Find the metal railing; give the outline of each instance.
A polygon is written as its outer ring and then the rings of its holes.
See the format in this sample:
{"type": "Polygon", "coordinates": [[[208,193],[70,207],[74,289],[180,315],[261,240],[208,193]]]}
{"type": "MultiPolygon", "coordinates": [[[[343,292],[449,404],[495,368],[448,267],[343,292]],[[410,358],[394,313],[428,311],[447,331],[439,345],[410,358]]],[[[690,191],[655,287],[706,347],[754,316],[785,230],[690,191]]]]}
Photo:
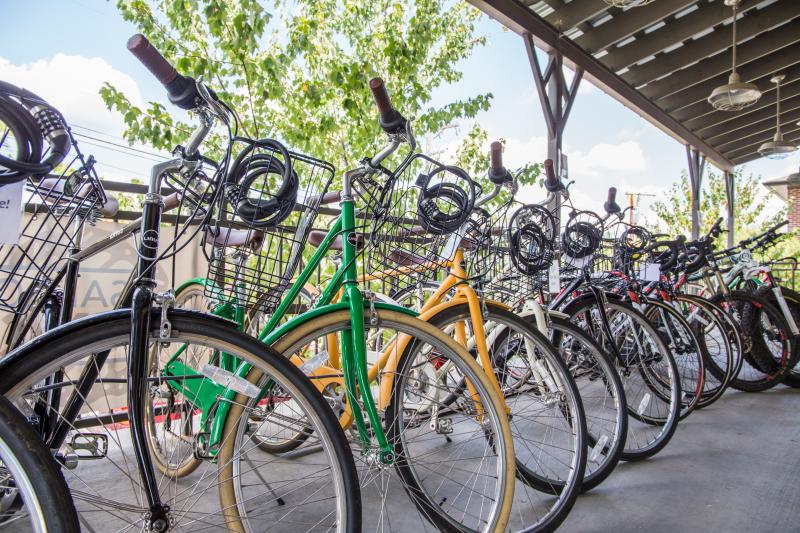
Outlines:
{"type": "Polygon", "coordinates": [[[781,285],[788,287],[794,290],[798,290],[798,259],[793,257],[788,257],[769,262],[770,267],[774,276],[780,281],[781,285]]]}

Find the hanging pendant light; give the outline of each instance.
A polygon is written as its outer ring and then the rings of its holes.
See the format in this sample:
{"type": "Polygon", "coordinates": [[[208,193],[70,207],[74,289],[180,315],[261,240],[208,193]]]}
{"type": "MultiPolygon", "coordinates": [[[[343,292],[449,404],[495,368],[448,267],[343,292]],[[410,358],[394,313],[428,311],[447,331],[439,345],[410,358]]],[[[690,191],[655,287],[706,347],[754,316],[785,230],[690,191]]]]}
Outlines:
{"type": "Polygon", "coordinates": [[[728,80],[728,84],[720,86],[714,89],[708,99],[708,101],[715,109],[723,111],[738,111],[754,104],[761,98],[761,92],[755,84],[742,82],[740,77],[736,69],[737,51],[737,44],[736,33],[737,19],[736,21],[737,10],[740,0],[724,0],[725,5],[731,6],[733,10],[732,33],[733,37],[732,48],[732,70],[728,80]]]}
{"type": "Polygon", "coordinates": [[[631,7],[639,7],[653,2],[655,0],[604,0],[606,4],[612,7],[622,8],[631,7]]]}
{"type": "Polygon", "coordinates": [[[761,145],[758,150],[759,154],[770,159],[777,160],[786,158],[798,148],[793,144],[784,140],[781,130],[780,119],[780,84],[785,77],[783,74],[772,76],[770,81],[776,84],[776,132],[772,141],[766,142],[761,145]]]}

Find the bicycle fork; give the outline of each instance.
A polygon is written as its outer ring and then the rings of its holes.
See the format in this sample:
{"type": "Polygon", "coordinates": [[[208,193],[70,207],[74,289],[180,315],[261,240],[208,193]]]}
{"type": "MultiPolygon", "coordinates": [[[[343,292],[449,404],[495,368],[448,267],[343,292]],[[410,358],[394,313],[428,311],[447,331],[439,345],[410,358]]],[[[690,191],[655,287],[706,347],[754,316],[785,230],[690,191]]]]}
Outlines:
{"type": "Polygon", "coordinates": [[[148,393],[148,360],[151,312],[153,301],[153,290],[155,286],[155,267],[158,254],[158,231],[163,204],[160,195],[155,193],[147,193],[143,207],[142,218],[142,228],[137,265],[137,280],[132,298],[130,346],[127,361],[127,379],[128,385],[127,396],[131,437],[137,465],[148,504],[149,510],[147,517],[149,531],[160,533],[167,531],[170,526],[169,507],[163,504],[160,497],[157,480],[148,445],[145,427],[145,403],[148,393]]]}

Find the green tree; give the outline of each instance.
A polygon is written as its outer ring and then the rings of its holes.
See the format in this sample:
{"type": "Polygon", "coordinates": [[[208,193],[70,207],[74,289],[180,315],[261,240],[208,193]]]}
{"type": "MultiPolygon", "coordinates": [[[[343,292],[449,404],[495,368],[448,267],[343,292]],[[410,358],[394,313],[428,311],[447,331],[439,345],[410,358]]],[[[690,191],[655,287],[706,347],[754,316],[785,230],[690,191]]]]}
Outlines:
{"type": "MultiPolygon", "coordinates": [[[[456,153],[456,164],[468,172],[475,180],[479,182],[485,191],[490,191],[492,186],[487,177],[487,172],[490,166],[490,160],[488,136],[488,132],[478,124],[474,124],[465,136],[456,153]]],[[[516,177],[519,186],[535,184],[543,185],[543,180],[539,180],[541,173],[541,165],[537,163],[529,163],[518,169],[509,168],[510,172],[516,177]]],[[[493,203],[497,205],[508,201],[508,192],[504,190],[493,203]]],[[[506,140],[502,138],[498,140],[505,146],[506,140]]]]}
{"type": "MultiPolygon", "coordinates": [[[[370,77],[383,76],[396,107],[407,117],[415,117],[415,131],[421,140],[427,132],[435,132],[455,120],[473,117],[489,106],[492,94],[480,94],[437,107],[430,104],[433,91],[440,86],[458,81],[462,76],[455,66],[486,40],[474,31],[480,12],[465,3],[440,0],[397,1],[393,0],[295,0],[291,2],[276,0],[268,9],[257,0],[117,0],[117,6],[123,17],[136,25],[182,73],[195,77],[202,76],[220,97],[240,113],[242,133],[253,137],[275,137],[294,149],[332,162],[339,170],[355,166],[359,158],[372,153],[384,141],[367,84],[370,77]]],[[[107,83],[100,92],[107,106],[122,113],[127,127],[125,135],[130,142],[139,141],[165,150],[186,139],[192,126],[176,119],[161,104],[151,103],[145,108],[135,107],[123,93],[107,83]]]]}
{"type": "MultiPolygon", "coordinates": [[[[786,208],[770,215],[765,212],[769,197],[758,177],[751,174],[746,176],[738,169],[734,175],[735,193],[734,197],[735,205],[734,231],[737,241],[760,233],[786,219],[786,208]]],[[[668,191],[665,200],[655,202],[652,207],[658,219],[656,230],[674,235],[682,234],[691,237],[691,193],[687,174],[684,170],[679,181],[673,184],[668,191]]],[[[712,172],[708,172],[704,180],[700,202],[701,223],[700,228],[701,235],[707,231],[719,217],[726,217],[728,204],[725,188],[724,175],[712,172]]],[[[778,246],[767,251],[765,259],[774,259],[785,257],[800,257],[800,245],[796,235],[785,238],[778,246]]],[[[726,238],[717,239],[717,247],[725,247],[726,238]]]]}

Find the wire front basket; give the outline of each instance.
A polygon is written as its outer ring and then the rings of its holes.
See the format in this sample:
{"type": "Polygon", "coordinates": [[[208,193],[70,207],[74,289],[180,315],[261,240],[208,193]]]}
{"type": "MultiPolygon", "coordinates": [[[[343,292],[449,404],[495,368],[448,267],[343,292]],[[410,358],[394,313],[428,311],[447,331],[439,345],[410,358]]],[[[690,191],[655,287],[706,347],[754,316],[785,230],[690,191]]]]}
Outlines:
{"type": "Polygon", "coordinates": [[[37,293],[49,284],[51,275],[55,272],[69,250],[78,244],[83,226],[88,221],[93,224],[98,216],[97,209],[103,206],[106,199],[103,188],[90,163],[86,165],[77,157],[59,174],[41,178],[27,177],[22,200],[24,213],[17,244],[0,244],[0,310],[24,314],[36,300],[37,293]]]}
{"type": "Polygon", "coordinates": [[[207,295],[219,303],[233,301],[250,309],[268,313],[275,310],[302,260],[304,246],[320,208],[321,201],[334,176],[334,167],[327,162],[294,152],[283,152],[271,147],[260,146],[249,152],[251,159],[243,161],[236,183],[228,185],[218,204],[217,220],[206,231],[204,248],[209,259],[207,295]],[[290,165],[291,179],[296,181],[289,187],[284,189],[286,164],[290,165]],[[264,208],[254,211],[253,206],[264,208]]]}
{"type": "Polygon", "coordinates": [[[354,190],[372,217],[367,221],[364,259],[362,263],[364,281],[392,279],[395,288],[418,282],[421,277],[434,280],[441,269],[453,266],[461,270],[462,277],[471,278],[488,267],[491,228],[498,215],[482,209],[475,209],[476,185],[463,170],[442,164],[421,154],[414,154],[407,163],[390,177],[387,183],[380,185],[373,175],[355,181],[354,190]],[[459,249],[470,254],[472,259],[455,266],[453,262],[459,249]]]}

